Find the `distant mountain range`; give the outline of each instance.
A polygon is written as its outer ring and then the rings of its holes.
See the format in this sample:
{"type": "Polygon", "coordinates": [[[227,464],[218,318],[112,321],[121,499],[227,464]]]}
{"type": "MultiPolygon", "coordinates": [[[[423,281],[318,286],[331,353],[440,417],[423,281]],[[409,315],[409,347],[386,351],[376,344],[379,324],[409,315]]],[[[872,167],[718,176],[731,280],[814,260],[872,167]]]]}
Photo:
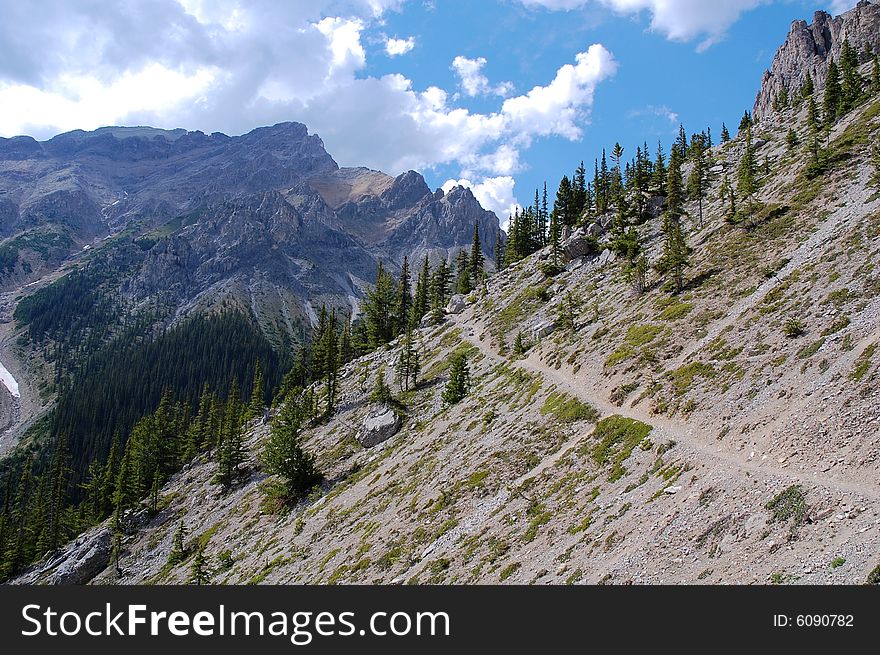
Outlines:
{"type": "Polygon", "coordinates": [[[313,320],[321,303],[354,313],[367,285],[373,281],[379,261],[395,272],[406,256],[415,261],[427,254],[434,263],[470,245],[475,224],[479,226],[485,254],[491,260],[499,227],[497,216],[483,209],[467,188],[431,192],[421,174],[411,171],[396,178],[364,168],[341,168],[325,150],[321,139],[296,122],[257,129],[240,137],[144,127],[105,127],[92,132],[74,131],[41,143],[25,135],[0,141],[0,289],[10,292],[52,273],[72,256],[82,259],[124,250],[131,274],[118,291],[135,304],[162,298],[183,313],[229,303],[249,309],[270,332],[300,333],[313,320]]]}

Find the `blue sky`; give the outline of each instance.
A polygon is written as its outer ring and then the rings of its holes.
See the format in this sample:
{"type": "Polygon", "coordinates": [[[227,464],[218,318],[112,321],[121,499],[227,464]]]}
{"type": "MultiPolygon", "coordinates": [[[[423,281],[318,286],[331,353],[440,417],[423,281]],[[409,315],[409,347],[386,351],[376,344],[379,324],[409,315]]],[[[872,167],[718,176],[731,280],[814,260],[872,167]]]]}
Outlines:
{"type": "Polygon", "coordinates": [[[845,0],[497,0],[470,2],[443,0],[251,0],[144,0],[100,6],[84,0],[36,0],[28,4],[0,0],[0,137],[26,133],[42,139],[74,128],[91,129],[108,124],[144,124],[240,134],[258,126],[288,120],[301,121],[323,137],[328,150],[341,165],[364,165],[396,175],[412,167],[423,172],[431,187],[464,183],[503,220],[515,202],[528,203],[545,179],[553,192],[562,174],[570,173],[582,158],[590,170],[593,158],[619,140],[629,156],[645,140],[653,150],[659,138],[668,146],[682,122],[689,133],[710,127],[717,138],[723,120],[733,130],[744,110],[751,107],[762,75],[795,18],[810,19],[817,8],[839,12],[856,3],[845,0]]]}

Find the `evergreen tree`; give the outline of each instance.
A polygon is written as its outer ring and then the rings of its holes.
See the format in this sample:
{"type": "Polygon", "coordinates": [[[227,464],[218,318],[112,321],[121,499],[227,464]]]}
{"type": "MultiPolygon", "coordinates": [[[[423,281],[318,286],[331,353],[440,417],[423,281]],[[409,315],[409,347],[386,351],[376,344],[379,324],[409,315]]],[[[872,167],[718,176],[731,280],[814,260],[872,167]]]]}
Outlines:
{"type": "Polygon", "coordinates": [[[751,113],[747,110],[746,110],[740,122],[739,127],[740,132],[746,129],[751,127],[753,125],[753,121],[751,113]]]}
{"type": "Polygon", "coordinates": [[[675,148],[671,152],[669,168],[667,175],[666,198],[666,214],[668,218],[677,223],[684,212],[684,188],[681,168],[682,166],[679,149],[675,148]]]}
{"type": "Polygon", "coordinates": [[[792,151],[796,148],[799,143],[799,139],[797,134],[794,129],[789,129],[789,130],[786,136],[786,142],[790,151],[792,151]]]}
{"type": "Polygon", "coordinates": [[[574,225],[575,220],[574,216],[571,184],[567,176],[563,176],[557,192],[551,217],[551,221],[554,217],[558,224],[566,226],[574,225]]]}
{"type": "Polygon", "coordinates": [[[373,387],[369,399],[371,403],[390,404],[393,400],[393,396],[385,380],[385,365],[379,365],[373,387]]]}
{"type": "Polygon", "coordinates": [[[215,479],[227,489],[232,486],[239,474],[239,468],[245,458],[243,435],[242,409],[240,401],[237,381],[234,379],[226,403],[218,449],[218,472],[215,479]]]}
{"type": "Polygon", "coordinates": [[[820,165],[820,131],[821,127],[819,117],[818,109],[814,98],[810,97],[808,101],[807,116],[808,139],[805,143],[805,147],[808,153],[808,174],[817,172],[820,165]]]}
{"type": "Polygon", "coordinates": [[[687,244],[681,222],[668,218],[664,223],[664,231],[665,237],[663,254],[657,265],[658,271],[669,276],[676,294],[680,294],[684,288],[684,275],[686,270],[690,265],[689,257],[691,250],[687,244]]]}
{"type": "Polygon", "coordinates": [[[290,398],[285,402],[273,423],[271,433],[262,453],[262,460],[268,473],[279,477],[284,488],[284,500],[289,505],[295,504],[305,497],[317,485],[321,482],[322,476],[316,466],[313,456],[305,451],[302,444],[302,430],[307,414],[302,405],[302,398],[290,398]]]}
{"type": "Polygon", "coordinates": [[[691,139],[690,158],[692,163],[692,167],[688,180],[688,192],[691,200],[698,200],[698,211],[700,226],[703,227],[703,200],[706,194],[707,186],[708,168],[706,142],[704,136],[695,134],[691,139]]]}
{"type": "Polygon", "coordinates": [[[422,265],[417,280],[416,289],[413,300],[413,309],[410,324],[417,326],[428,311],[431,281],[430,280],[430,267],[428,255],[426,253],[423,258],[422,265]]]}
{"type": "MultiPolygon", "coordinates": [[[[540,213],[540,227],[542,238],[540,246],[546,245],[547,234],[547,230],[550,216],[548,208],[548,193],[547,182],[545,181],[543,185],[543,190],[540,213]]],[[[583,167],[583,161],[580,166],[583,167]]]]}
{"type": "Polygon", "coordinates": [[[872,57],[871,93],[875,95],[880,93],[880,60],[878,60],[878,56],[875,52],[872,57]]]}
{"type": "Polygon", "coordinates": [[[412,327],[405,332],[401,343],[401,347],[397,362],[396,371],[396,377],[402,391],[408,391],[411,385],[414,389],[417,385],[420,368],[420,359],[418,351],[416,347],[412,327]]]}
{"type": "Polygon", "coordinates": [[[686,134],[682,124],[680,124],[679,133],[678,137],[675,143],[674,148],[678,150],[679,160],[684,161],[686,160],[688,153],[688,142],[686,134]]]}
{"type": "Polygon", "coordinates": [[[252,385],[252,390],[251,397],[248,409],[248,414],[251,419],[262,417],[265,407],[265,383],[261,365],[259,359],[255,364],[252,385]]]}
{"type": "Polygon", "coordinates": [[[757,190],[757,179],[755,155],[752,139],[751,125],[747,125],[746,129],[745,150],[739,167],[737,188],[739,192],[747,201],[747,212],[750,218],[753,211],[753,197],[757,190]]]}
{"type": "Polygon", "coordinates": [[[447,300],[449,284],[450,271],[446,260],[442,260],[438,265],[433,274],[431,288],[431,310],[433,321],[437,323],[443,320],[443,310],[446,304],[447,300]]]}
{"type": "Polygon", "coordinates": [[[559,268],[561,264],[561,233],[560,222],[555,211],[551,215],[550,219],[549,240],[551,253],[551,263],[554,268],[559,268]]]}
{"type": "Polygon", "coordinates": [[[729,178],[725,173],[720,189],[719,196],[723,206],[724,216],[726,221],[731,224],[735,223],[737,210],[735,192],[729,180],[729,178]]]}
{"type": "Polygon", "coordinates": [[[721,137],[721,143],[728,143],[731,139],[729,131],[725,124],[723,122],[722,126],[721,137]]]}
{"type": "Polygon", "coordinates": [[[363,308],[368,339],[371,349],[375,349],[390,342],[394,337],[395,323],[394,319],[396,292],[394,279],[385,269],[381,261],[378,266],[375,286],[368,292],[363,308]]]}
{"type": "Polygon", "coordinates": [[[841,62],[840,69],[842,76],[842,82],[840,100],[841,115],[846,113],[856,106],[860,99],[862,94],[863,80],[858,71],[859,62],[857,52],[851,46],[848,40],[845,37],[841,50],[841,62]]]}
{"type": "MultiPolygon", "coordinates": [[[[349,363],[354,357],[354,352],[352,339],[351,319],[347,317],[343,322],[343,326],[339,336],[339,343],[338,347],[339,361],[340,366],[349,363]]],[[[416,308],[414,303],[413,308],[416,308]]],[[[415,320],[414,317],[410,319],[415,320]]]]}
{"type": "Polygon", "coordinates": [[[176,531],[173,537],[172,546],[168,559],[168,565],[175,566],[186,560],[189,550],[185,543],[186,530],[183,522],[180,522],[176,531]]]}
{"type": "Polygon", "coordinates": [[[830,59],[828,67],[823,105],[824,113],[824,121],[829,130],[837,118],[841,107],[841,102],[843,94],[839,79],[839,70],[837,65],[833,59],[830,59]]]}
{"type": "Polygon", "coordinates": [[[453,354],[450,366],[450,377],[442,394],[442,400],[445,405],[450,406],[459,402],[467,396],[470,388],[470,374],[466,352],[459,351],[453,354]]]}
{"type": "Polygon", "coordinates": [[[506,263],[506,259],[505,246],[501,229],[499,228],[496,232],[496,236],[493,255],[496,268],[499,271],[504,270],[506,263]]]}
{"type": "Polygon", "coordinates": [[[197,550],[191,566],[190,576],[188,580],[190,584],[199,585],[207,585],[210,578],[210,573],[205,553],[207,542],[199,546],[197,550]]]}
{"type": "Polygon", "coordinates": [[[474,230],[469,263],[471,277],[475,284],[479,283],[485,276],[484,259],[479,231],[479,225],[475,221],[474,230]]]}
{"type": "Polygon", "coordinates": [[[397,323],[393,335],[395,337],[404,332],[407,328],[411,319],[411,312],[413,304],[413,298],[411,290],[411,278],[408,257],[404,255],[404,258],[398,283],[397,299],[396,306],[396,317],[397,323]]]}
{"type": "Polygon", "coordinates": [[[808,71],[806,79],[801,87],[801,94],[802,98],[806,99],[813,96],[815,88],[812,76],[808,71]]]}
{"type": "Polygon", "coordinates": [[[586,173],[583,160],[581,162],[572,179],[570,205],[568,212],[570,223],[567,225],[575,225],[579,220],[585,208],[587,199],[587,194],[586,173]]]}
{"type": "Polygon", "coordinates": [[[456,281],[455,288],[457,294],[466,295],[470,293],[473,289],[473,281],[471,274],[468,252],[463,249],[459,251],[456,261],[456,281]]]}
{"type": "Polygon", "coordinates": [[[667,171],[665,157],[663,151],[662,144],[658,141],[656,156],[653,168],[652,185],[658,195],[661,195],[665,192],[667,183],[667,171]]]}

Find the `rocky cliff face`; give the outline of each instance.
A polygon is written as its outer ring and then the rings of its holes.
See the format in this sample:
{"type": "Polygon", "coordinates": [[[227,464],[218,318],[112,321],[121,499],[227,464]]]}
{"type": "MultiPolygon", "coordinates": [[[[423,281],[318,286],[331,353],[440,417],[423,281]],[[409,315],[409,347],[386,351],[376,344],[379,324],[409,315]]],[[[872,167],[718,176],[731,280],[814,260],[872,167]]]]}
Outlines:
{"type": "Polygon", "coordinates": [[[824,89],[829,58],[839,62],[842,45],[846,39],[859,54],[861,62],[867,61],[866,47],[870,47],[873,52],[880,50],[880,5],[876,1],[860,0],[854,9],[835,17],[821,10],[815,13],[813,23],[809,25],[803,20],[794,21],[785,42],[776,53],[770,70],[765,72],[753,111],[754,119],[759,120],[772,112],[775,100],[786,89],[790,94],[800,89],[808,76],[812,76],[817,89],[824,89]]]}

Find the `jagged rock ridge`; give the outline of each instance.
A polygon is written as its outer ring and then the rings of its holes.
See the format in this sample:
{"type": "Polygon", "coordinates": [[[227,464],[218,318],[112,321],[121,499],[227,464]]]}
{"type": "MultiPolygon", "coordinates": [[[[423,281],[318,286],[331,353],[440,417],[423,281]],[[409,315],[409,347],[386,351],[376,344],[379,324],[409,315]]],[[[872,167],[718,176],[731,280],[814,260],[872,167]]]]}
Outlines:
{"type": "Polygon", "coordinates": [[[880,50],[880,4],[869,0],[861,0],[853,9],[834,18],[825,11],[816,11],[812,25],[803,20],[794,21],[785,42],[776,53],[770,70],[764,73],[761,86],[753,110],[754,119],[759,120],[773,111],[774,102],[784,89],[791,93],[800,89],[808,75],[812,77],[817,89],[824,89],[829,57],[839,62],[842,45],[846,39],[858,52],[861,62],[867,61],[866,46],[874,52],[880,50]]]}

